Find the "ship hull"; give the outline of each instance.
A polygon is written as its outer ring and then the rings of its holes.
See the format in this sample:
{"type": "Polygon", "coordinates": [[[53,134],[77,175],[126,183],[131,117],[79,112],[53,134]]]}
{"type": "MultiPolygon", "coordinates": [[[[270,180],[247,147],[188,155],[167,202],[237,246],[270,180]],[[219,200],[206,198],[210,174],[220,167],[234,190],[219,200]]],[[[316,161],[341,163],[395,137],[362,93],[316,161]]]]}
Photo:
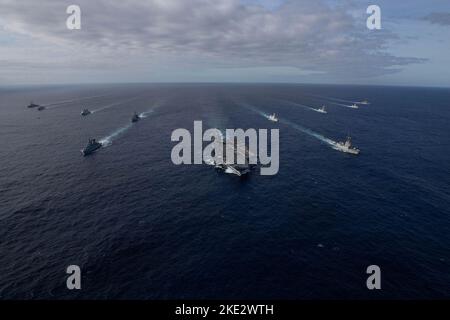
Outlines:
{"type": "Polygon", "coordinates": [[[87,156],[92,154],[97,151],[97,150],[101,148],[101,146],[97,146],[97,147],[86,150],[86,149],[81,150],[81,152],[83,156],[87,156]]]}

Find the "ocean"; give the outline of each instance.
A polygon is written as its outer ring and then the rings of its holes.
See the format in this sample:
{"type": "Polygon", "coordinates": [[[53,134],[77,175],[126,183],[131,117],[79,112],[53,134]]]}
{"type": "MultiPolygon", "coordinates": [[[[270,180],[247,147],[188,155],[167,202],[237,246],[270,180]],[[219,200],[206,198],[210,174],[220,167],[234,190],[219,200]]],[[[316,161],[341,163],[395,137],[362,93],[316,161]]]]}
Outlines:
{"type": "Polygon", "coordinates": [[[108,85],[0,87],[0,299],[415,299],[450,298],[450,186],[450,89],[436,88],[270,84],[119,84],[108,85]],[[179,127],[192,131],[194,120],[202,120],[204,128],[280,128],[280,169],[276,176],[261,176],[257,170],[244,178],[218,171],[207,165],[174,165],[171,160],[171,132],[179,127]],[[326,141],[343,141],[349,134],[361,152],[358,157],[332,149],[326,141]],[[77,264],[82,270],[81,290],[67,290],[66,267],[77,264]],[[377,264],[381,269],[382,290],[368,290],[366,267],[377,264]],[[79,153],[90,137],[104,142],[105,147],[86,158],[79,153]],[[371,103],[354,110],[346,107],[365,98],[371,103]],[[43,111],[26,108],[30,101],[47,106],[43,111]],[[130,119],[134,111],[142,115],[142,120],[131,126],[130,119]],[[274,113],[281,119],[278,123],[270,122],[262,115],[274,113]],[[324,105],[329,113],[322,114],[310,109],[324,105]],[[94,112],[88,117],[79,116],[84,107],[94,112]]]}

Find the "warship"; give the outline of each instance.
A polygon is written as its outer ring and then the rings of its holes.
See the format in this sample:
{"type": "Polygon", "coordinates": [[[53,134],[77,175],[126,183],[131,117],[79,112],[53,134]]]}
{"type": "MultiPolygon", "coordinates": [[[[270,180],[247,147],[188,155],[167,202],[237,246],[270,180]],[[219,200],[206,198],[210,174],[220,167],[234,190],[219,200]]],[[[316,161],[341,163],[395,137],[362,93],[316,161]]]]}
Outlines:
{"type": "Polygon", "coordinates": [[[93,153],[97,150],[101,148],[103,145],[100,143],[95,140],[97,139],[89,139],[87,146],[83,149],[82,148],[81,153],[85,156],[89,155],[93,153]]]}
{"type": "Polygon", "coordinates": [[[351,139],[351,138],[352,137],[348,136],[346,141],[344,142],[339,142],[335,144],[334,149],[335,149],[342,152],[351,154],[356,155],[360,154],[360,150],[352,146],[351,139]]]}

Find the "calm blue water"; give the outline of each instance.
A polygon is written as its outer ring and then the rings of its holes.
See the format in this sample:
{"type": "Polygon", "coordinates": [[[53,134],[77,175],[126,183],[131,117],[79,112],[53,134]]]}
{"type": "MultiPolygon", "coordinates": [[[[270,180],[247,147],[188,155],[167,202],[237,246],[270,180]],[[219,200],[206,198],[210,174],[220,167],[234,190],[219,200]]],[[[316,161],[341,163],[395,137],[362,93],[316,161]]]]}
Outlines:
{"type": "Polygon", "coordinates": [[[450,90],[424,88],[277,85],[116,85],[105,86],[2,88],[0,96],[0,299],[64,299],[73,298],[96,299],[239,298],[249,299],[372,298],[450,298],[450,186],[450,90]],[[205,128],[280,128],[280,172],[274,177],[260,176],[257,170],[247,180],[221,173],[207,166],[174,166],[170,159],[172,129],[186,128],[192,131],[194,120],[203,120],[205,128]],[[307,132],[312,131],[332,140],[343,140],[348,133],[363,153],[356,157],[339,152],[307,132]],[[365,289],[366,269],[372,263],[382,268],[382,290],[375,292],[365,289]],[[73,263],[82,268],[82,291],[67,291],[65,268],[73,263]],[[106,138],[110,145],[90,157],[83,158],[79,152],[89,137],[106,138]],[[355,101],[368,98],[371,104],[356,110],[328,103],[323,96],[355,101]],[[132,127],[128,125],[133,111],[148,112],[147,117],[132,127]],[[276,112],[283,121],[276,124],[269,122],[254,110],[267,113],[276,112]],[[324,115],[291,103],[317,107],[326,102],[329,113],[324,115]],[[30,101],[52,105],[42,112],[25,108],[30,101]],[[85,107],[98,112],[84,118],[79,113],[85,107]]]}

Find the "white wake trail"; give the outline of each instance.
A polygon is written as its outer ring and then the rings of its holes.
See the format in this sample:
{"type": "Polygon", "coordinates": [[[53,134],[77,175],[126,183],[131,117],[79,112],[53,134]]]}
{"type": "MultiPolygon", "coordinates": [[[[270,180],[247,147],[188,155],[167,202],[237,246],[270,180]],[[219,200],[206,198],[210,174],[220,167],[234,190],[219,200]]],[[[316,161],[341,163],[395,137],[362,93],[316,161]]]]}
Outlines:
{"type": "Polygon", "coordinates": [[[344,107],[353,109],[357,109],[357,107],[353,107],[353,106],[340,103],[334,102],[327,102],[330,104],[344,107]]]}
{"type": "Polygon", "coordinates": [[[152,109],[149,110],[141,113],[139,115],[140,118],[146,118],[155,111],[152,109]]]}
{"type": "Polygon", "coordinates": [[[164,101],[162,101],[157,102],[150,108],[148,110],[141,113],[139,115],[140,118],[146,118],[150,115],[155,112],[155,110],[162,106],[165,102],[164,101]]]}
{"type": "MultiPolygon", "coordinates": [[[[315,98],[316,100],[319,99],[326,100],[330,101],[330,103],[340,102],[347,103],[355,104],[362,103],[359,101],[355,101],[338,98],[332,97],[323,96],[311,94],[306,94],[304,95],[309,96],[315,98]]],[[[347,105],[342,105],[345,106],[347,105]]]]}
{"type": "Polygon", "coordinates": [[[253,106],[246,103],[239,103],[239,104],[247,109],[252,111],[268,119],[270,118],[270,115],[264,112],[253,106]]]}
{"type": "Polygon", "coordinates": [[[288,125],[295,129],[304,133],[319,140],[319,141],[323,142],[327,144],[333,148],[335,148],[337,144],[337,142],[322,135],[313,131],[314,130],[309,129],[285,119],[280,119],[280,122],[288,125]]]}
{"type": "MultiPolygon", "coordinates": [[[[132,127],[133,125],[134,124],[130,123],[126,125],[114,131],[114,132],[107,136],[99,140],[99,142],[104,146],[102,147],[107,147],[111,145],[113,141],[122,135],[132,127]]],[[[150,114],[154,112],[156,108],[160,106],[160,104],[159,104],[155,106],[146,111],[139,114],[139,118],[143,119],[147,118],[150,114]]]]}
{"type": "Polygon", "coordinates": [[[295,106],[301,107],[311,111],[320,112],[319,110],[311,106],[306,105],[302,104],[301,104],[287,100],[279,100],[279,101],[290,105],[295,106]]]}
{"type": "Polygon", "coordinates": [[[132,127],[132,124],[130,123],[118,129],[109,135],[99,140],[99,142],[104,146],[102,147],[107,147],[111,145],[114,140],[123,134],[127,131],[132,127]]]}
{"type": "Polygon", "coordinates": [[[95,109],[90,112],[95,113],[96,113],[110,108],[116,106],[132,101],[137,99],[141,97],[142,95],[138,96],[136,96],[129,99],[124,100],[110,104],[103,106],[99,108],[95,109]]]}
{"type": "MultiPolygon", "coordinates": [[[[295,123],[291,122],[291,121],[279,118],[279,121],[299,131],[317,139],[318,140],[329,145],[330,147],[335,148],[337,144],[337,142],[311,130],[295,123]]],[[[269,115],[263,112],[257,108],[253,106],[246,104],[241,104],[241,105],[250,110],[266,118],[270,117],[269,116],[269,115]]]]}
{"type": "Polygon", "coordinates": [[[58,107],[67,104],[92,99],[110,96],[112,95],[96,95],[98,96],[93,96],[81,98],[66,100],[56,102],[48,104],[42,105],[50,109],[56,108],[58,107]]]}

